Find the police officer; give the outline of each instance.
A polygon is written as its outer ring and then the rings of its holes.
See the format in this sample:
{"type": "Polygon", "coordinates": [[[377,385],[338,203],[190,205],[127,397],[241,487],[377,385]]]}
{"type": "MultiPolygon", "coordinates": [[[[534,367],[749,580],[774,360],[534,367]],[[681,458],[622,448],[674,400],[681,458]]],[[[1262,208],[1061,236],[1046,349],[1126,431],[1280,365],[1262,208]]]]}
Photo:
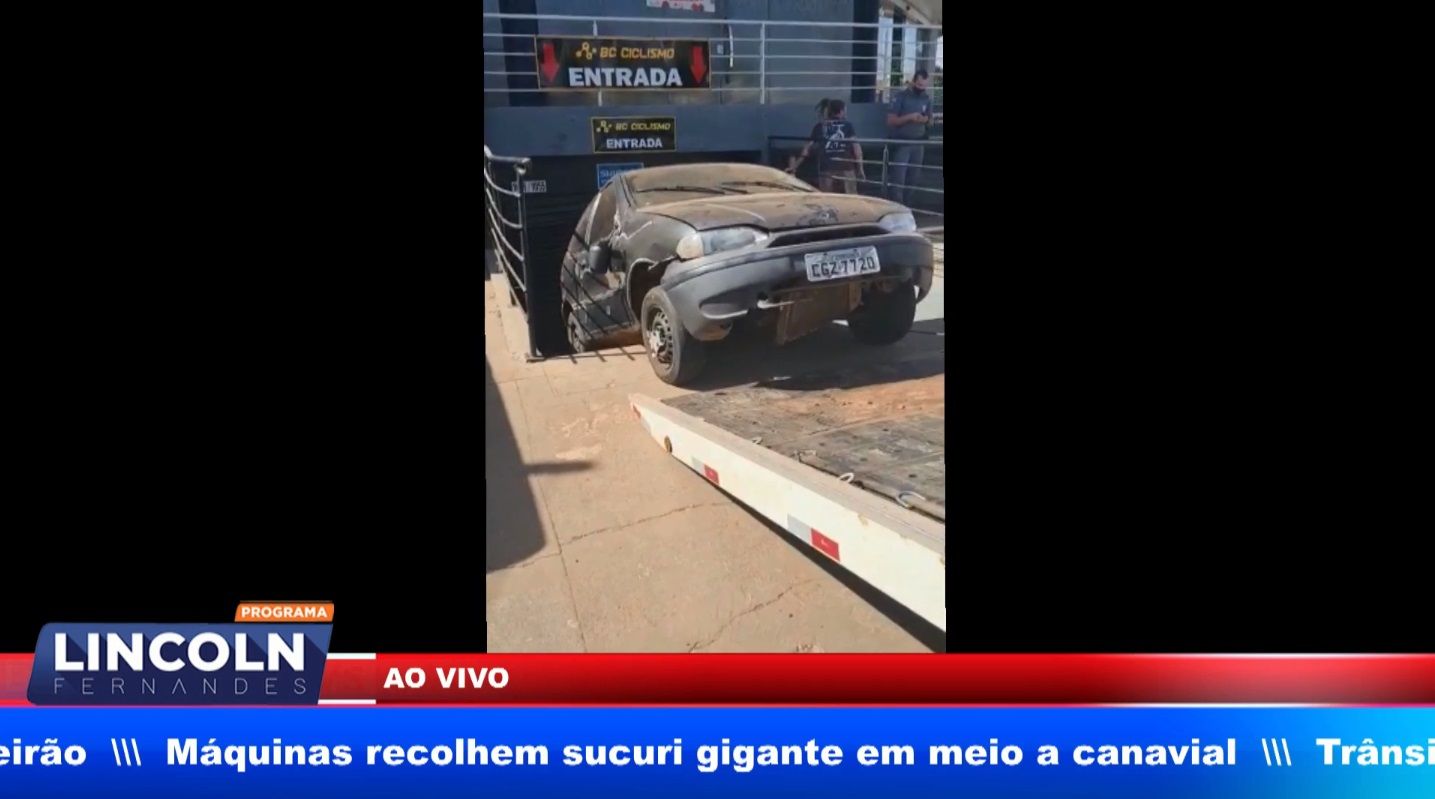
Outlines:
{"type": "MultiPolygon", "coordinates": [[[[894,94],[887,112],[888,138],[912,142],[926,140],[931,120],[931,96],[927,93],[928,73],[926,69],[918,69],[907,87],[894,94]]],[[[918,144],[890,144],[888,189],[890,200],[905,204],[910,193],[905,188],[916,182],[916,174],[919,170],[909,169],[909,165],[921,166],[925,148],[918,144]]]]}

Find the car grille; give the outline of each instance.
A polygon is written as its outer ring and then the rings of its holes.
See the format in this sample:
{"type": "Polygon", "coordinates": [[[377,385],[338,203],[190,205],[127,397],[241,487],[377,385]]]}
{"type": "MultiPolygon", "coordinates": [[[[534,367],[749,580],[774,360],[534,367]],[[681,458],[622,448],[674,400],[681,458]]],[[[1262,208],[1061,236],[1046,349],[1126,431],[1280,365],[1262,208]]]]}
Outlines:
{"type": "Polygon", "coordinates": [[[773,235],[768,244],[769,247],[781,247],[830,240],[887,234],[888,231],[877,225],[847,225],[807,228],[782,232],[773,235]]]}

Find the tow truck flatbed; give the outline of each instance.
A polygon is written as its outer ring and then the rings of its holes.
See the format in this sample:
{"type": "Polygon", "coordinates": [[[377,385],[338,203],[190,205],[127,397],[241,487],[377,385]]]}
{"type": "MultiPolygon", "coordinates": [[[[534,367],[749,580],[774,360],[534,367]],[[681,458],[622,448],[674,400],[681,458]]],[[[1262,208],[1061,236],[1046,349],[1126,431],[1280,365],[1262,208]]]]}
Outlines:
{"type": "Polygon", "coordinates": [[[659,402],[638,394],[631,398],[634,411],[655,440],[679,460],[747,506],[945,630],[945,442],[944,365],[941,352],[887,364],[770,380],[744,387],[696,393],[659,402]]]}

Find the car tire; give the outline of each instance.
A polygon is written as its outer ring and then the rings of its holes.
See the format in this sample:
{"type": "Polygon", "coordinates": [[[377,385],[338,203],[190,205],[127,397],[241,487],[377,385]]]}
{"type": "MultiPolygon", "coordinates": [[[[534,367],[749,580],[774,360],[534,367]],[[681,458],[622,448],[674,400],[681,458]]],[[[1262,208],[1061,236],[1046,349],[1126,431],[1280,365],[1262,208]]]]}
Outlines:
{"type": "Polygon", "coordinates": [[[911,330],[914,322],[916,305],[915,286],[904,284],[891,291],[883,291],[876,286],[871,287],[864,295],[861,305],[849,315],[848,326],[856,340],[866,345],[883,346],[894,344],[904,338],[911,330]]]}
{"type": "Polygon", "coordinates": [[[587,353],[591,346],[591,339],[584,333],[576,310],[570,310],[566,317],[567,335],[570,347],[575,354],[587,353]]]}
{"type": "Polygon", "coordinates": [[[641,307],[642,333],[650,364],[659,378],[672,385],[684,385],[692,381],[702,370],[706,353],[703,343],[690,335],[683,326],[670,299],[661,287],[655,287],[645,295],[641,307]]]}

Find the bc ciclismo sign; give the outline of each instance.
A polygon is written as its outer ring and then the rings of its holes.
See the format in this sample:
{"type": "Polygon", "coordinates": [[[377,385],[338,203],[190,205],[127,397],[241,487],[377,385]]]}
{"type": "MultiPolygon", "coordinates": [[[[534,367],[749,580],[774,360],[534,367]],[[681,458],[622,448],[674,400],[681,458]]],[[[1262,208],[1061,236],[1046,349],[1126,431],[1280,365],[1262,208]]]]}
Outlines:
{"type": "Polygon", "coordinates": [[[539,87],[545,89],[636,90],[708,88],[710,79],[708,42],[700,40],[641,39],[599,37],[537,37],[536,42],[539,87]]]}
{"type": "Polygon", "coordinates": [[[593,153],[645,152],[668,152],[676,150],[676,136],[675,117],[591,117],[590,122],[592,131],[593,153]]]}

